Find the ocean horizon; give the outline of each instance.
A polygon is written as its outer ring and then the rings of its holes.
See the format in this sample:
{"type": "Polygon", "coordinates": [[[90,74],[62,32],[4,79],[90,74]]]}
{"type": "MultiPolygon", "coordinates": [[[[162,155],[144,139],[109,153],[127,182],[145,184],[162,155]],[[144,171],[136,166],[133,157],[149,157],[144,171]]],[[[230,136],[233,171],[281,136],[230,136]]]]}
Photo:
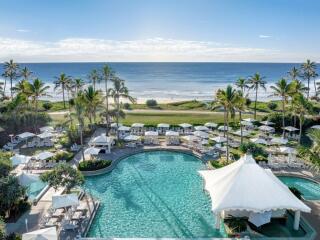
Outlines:
{"type": "MultiPolygon", "coordinates": [[[[259,90],[259,100],[267,100],[271,94],[270,86],[283,77],[288,77],[287,72],[293,67],[299,67],[300,63],[263,63],[223,62],[107,62],[76,62],[60,63],[20,63],[21,67],[28,67],[33,73],[33,77],[38,77],[50,86],[49,95],[51,95],[50,100],[57,101],[61,99],[60,93],[53,90],[54,82],[56,76],[63,72],[68,75],[77,78],[81,78],[88,83],[88,75],[92,69],[100,69],[104,64],[108,64],[117,74],[121,78],[125,80],[132,96],[136,97],[139,102],[143,102],[147,99],[155,99],[161,102],[167,102],[187,100],[201,100],[206,101],[212,99],[214,94],[217,89],[226,87],[229,84],[233,84],[240,77],[246,78],[257,72],[264,76],[267,83],[267,91],[259,90]]],[[[0,71],[3,71],[3,64],[0,64],[0,71]]],[[[103,89],[103,83],[96,85],[103,89]]],[[[311,92],[313,88],[313,83],[311,83],[311,92]]],[[[319,69],[320,65],[316,64],[319,69]]]]}

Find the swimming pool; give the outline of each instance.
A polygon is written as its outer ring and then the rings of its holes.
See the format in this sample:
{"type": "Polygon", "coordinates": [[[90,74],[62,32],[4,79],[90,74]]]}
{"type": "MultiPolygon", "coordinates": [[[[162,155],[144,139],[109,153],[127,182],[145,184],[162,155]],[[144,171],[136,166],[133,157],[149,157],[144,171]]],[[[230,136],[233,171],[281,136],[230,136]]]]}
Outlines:
{"type": "Polygon", "coordinates": [[[302,194],[304,199],[309,200],[320,200],[320,184],[304,178],[288,176],[279,176],[278,178],[289,187],[294,187],[298,189],[302,194]]]}
{"type": "Polygon", "coordinates": [[[223,229],[219,231],[214,229],[215,220],[211,208],[210,196],[206,195],[203,189],[203,181],[197,171],[205,168],[201,161],[193,156],[181,153],[165,151],[154,151],[133,155],[122,160],[111,173],[86,178],[85,189],[100,200],[102,204],[92,224],[88,234],[89,237],[167,237],[184,238],[207,237],[226,237],[225,233],[223,229]]]}
{"type": "Polygon", "coordinates": [[[31,184],[27,189],[27,194],[30,201],[31,199],[31,201],[35,199],[46,186],[46,183],[43,182],[39,180],[39,181],[32,183],[31,184]]]}

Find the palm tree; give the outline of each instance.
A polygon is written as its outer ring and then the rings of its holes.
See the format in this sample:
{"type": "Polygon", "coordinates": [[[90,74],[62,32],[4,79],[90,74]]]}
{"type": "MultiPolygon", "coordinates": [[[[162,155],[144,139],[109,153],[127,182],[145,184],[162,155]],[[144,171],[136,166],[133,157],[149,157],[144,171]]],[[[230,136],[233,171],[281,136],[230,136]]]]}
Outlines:
{"type": "MultiPolygon", "coordinates": [[[[307,90],[307,89],[303,83],[299,80],[296,79],[289,83],[289,95],[291,98],[291,108],[293,108],[293,100],[296,95],[304,94],[307,90]]],[[[294,119],[293,126],[296,126],[296,115],[294,115],[294,119]]]]}
{"type": "Polygon", "coordinates": [[[286,79],[282,78],[273,86],[269,87],[275,92],[270,96],[273,96],[280,97],[282,101],[282,119],[283,135],[284,137],[285,131],[285,104],[287,103],[289,95],[290,95],[290,86],[287,82],[286,79]]]}
{"type": "MultiPolygon", "coordinates": [[[[13,97],[13,81],[17,79],[18,77],[18,73],[19,65],[16,63],[11,59],[9,62],[5,62],[4,65],[4,71],[5,69],[4,77],[10,79],[10,84],[11,100],[13,97]]],[[[6,85],[6,82],[5,83],[6,85]]]]}
{"type": "Polygon", "coordinates": [[[79,124],[80,136],[80,140],[82,155],[83,160],[85,160],[84,154],[83,141],[84,120],[85,111],[86,107],[84,101],[84,96],[79,94],[75,99],[74,104],[75,113],[79,124]]]}
{"type": "Polygon", "coordinates": [[[61,73],[59,77],[56,77],[55,86],[55,90],[59,88],[61,88],[63,97],[63,101],[64,109],[66,108],[65,101],[65,91],[69,91],[71,84],[71,77],[66,75],[65,73],[61,73]]]}
{"type": "Polygon", "coordinates": [[[248,82],[249,85],[250,83],[250,89],[254,89],[255,91],[255,97],[254,114],[254,119],[256,119],[257,99],[258,95],[258,89],[260,88],[264,88],[262,89],[266,90],[265,84],[267,83],[264,81],[265,77],[262,77],[259,73],[255,73],[253,76],[249,77],[248,82]]]}
{"type": "MultiPolygon", "coordinates": [[[[124,80],[121,79],[117,77],[114,77],[113,81],[113,88],[110,88],[108,91],[108,96],[111,96],[113,99],[115,104],[116,114],[116,119],[117,127],[119,124],[119,120],[121,112],[121,108],[120,99],[127,99],[131,102],[135,102],[135,99],[131,96],[129,95],[129,91],[125,84],[124,80]]],[[[119,139],[119,133],[117,130],[117,139],[119,139]]]]}
{"type": "MultiPolygon", "coordinates": [[[[307,99],[309,99],[310,87],[310,81],[311,79],[316,77],[316,63],[311,61],[308,59],[306,62],[301,65],[301,70],[302,68],[303,73],[302,75],[305,80],[307,80],[307,85],[308,89],[307,94],[307,99]]],[[[314,80],[315,89],[316,91],[316,85],[314,80]]]]}
{"type": "Polygon", "coordinates": [[[226,89],[226,90],[219,89],[216,94],[216,101],[219,107],[223,107],[224,111],[224,126],[227,131],[226,130],[227,146],[227,163],[229,160],[229,114],[233,119],[235,115],[236,106],[236,103],[239,99],[239,97],[236,90],[231,87],[233,86],[229,85],[228,85],[226,89]]]}
{"type": "Polygon", "coordinates": [[[24,80],[29,81],[29,79],[33,73],[34,72],[30,71],[27,67],[24,67],[22,70],[21,68],[20,75],[23,79],[24,80]]]}
{"type": "Polygon", "coordinates": [[[299,69],[295,67],[293,67],[288,73],[289,76],[292,81],[294,81],[298,80],[298,76],[299,78],[301,74],[299,69]]]}
{"type": "Polygon", "coordinates": [[[238,78],[235,84],[241,91],[243,96],[245,94],[245,90],[249,88],[249,84],[248,86],[247,81],[245,78],[238,78]]]}
{"type": "Polygon", "coordinates": [[[102,99],[101,92],[93,89],[93,86],[89,86],[88,88],[84,90],[83,95],[84,102],[86,106],[86,109],[90,123],[91,125],[93,122],[92,120],[96,121],[96,113],[97,107],[101,106],[102,102],[102,99]]]}
{"type": "Polygon", "coordinates": [[[239,113],[240,130],[241,134],[241,145],[243,142],[243,125],[241,124],[242,120],[242,112],[245,111],[246,107],[247,107],[246,102],[247,104],[246,98],[243,94],[242,90],[239,90],[237,94],[238,94],[238,98],[236,102],[235,103],[235,108],[239,113]]]}
{"type": "Polygon", "coordinates": [[[299,153],[303,158],[303,159],[312,164],[314,169],[319,173],[320,171],[320,130],[316,129],[313,129],[309,131],[308,136],[312,141],[312,146],[310,147],[302,147],[299,149],[299,153]]]}
{"type": "Polygon", "coordinates": [[[72,82],[72,87],[76,96],[77,96],[79,91],[82,90],[83,86],[85,85],[84,81],[80,78],[75,78],[72,82]]]}
{"type": "Polygon", "coordinates": [[[293,100],[293,113],[299,117],[299,130],[300,128],[299,135],[299,143],[301,143],[302,129],[302,128],[305,118],[306,115],[314,113],[313,112],[313,105],[301,94],[296,94],[293,100]]]}
{"type": "Polygon", "coordinates": [[[96,90],[96,83],[98,83],[100,81],[101,77],[99,73],[96,69],[93,69],[90,73],[88,77],[93,86],[93,90],[96,90]]]}
{"type": "Polygon", "coordinates": [[[106,128],[106,134],[108,137],[110,126],[110,117],[112,116],[108,116],[109,110],[109,104],[108,87],[108,83],[114,76],[114,71],[108,65],[104,65],[104,66],[102,69],[102,80],[103,80],[105,84],[105,88],[106,104],[106,113],[105,115],[107,127],[106,128]]]}

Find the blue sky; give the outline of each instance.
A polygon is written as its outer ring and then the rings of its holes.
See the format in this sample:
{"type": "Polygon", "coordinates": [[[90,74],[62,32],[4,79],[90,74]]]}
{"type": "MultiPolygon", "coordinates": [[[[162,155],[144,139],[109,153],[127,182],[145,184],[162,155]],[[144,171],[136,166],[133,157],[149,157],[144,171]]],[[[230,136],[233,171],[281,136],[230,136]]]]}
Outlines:
{"type": "Polygon", "coordinates": [[[320,32],[318,28],[320,22],[318,14],[320,7],[320,1],[313,0],[202,0],[55,0],[0,0],[0,60],[14,58],[20,61],[27,61],[31,62],[40,61],[248,61],[271,62],[299,62],[309,58],[316,61],[320,60],[320,32]]]}

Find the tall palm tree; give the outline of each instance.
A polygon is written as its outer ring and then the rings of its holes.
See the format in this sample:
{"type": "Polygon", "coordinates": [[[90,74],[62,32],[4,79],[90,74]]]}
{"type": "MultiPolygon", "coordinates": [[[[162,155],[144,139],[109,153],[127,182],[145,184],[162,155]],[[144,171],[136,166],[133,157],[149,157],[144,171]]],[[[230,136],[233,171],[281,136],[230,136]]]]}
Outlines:
{"type": "Polygon", "coordinates": [[[85,160],[84,151],[83,137],[84,123],[84,118],[86,106],[85,107],[84,99],[83,95],[81,95],[79,94],[75,99],[74,103],[74,107],[77,120],[78,120],[80,133],[80,140],[82,155],[83,160],[85,160]]]}
{"type": "Polygon", "coordinates": [[[108,113],[109,113],[109,103],[108,86],[108,82],[111,81],[114,76],[114,71],[108,65],[104,65],[102,69],[102,74],[101,78],[103,82],[104,80],[105,85],[105,89],[106,103],[106,113],[105,115],[107,127],[106,128],[106,134],[108,137],[110,126],[110,117],[108,113]]]}
{"type": "Polygon", "coordinates": [[[98,70],[94,69],[90,72],[90,73],[88,77],[93,86],[93,90],[96,90],[96,83],[98,83],[100,81],[101,77],[98,70]]]}
{"type": "MultiPolygon", "coordinates": [[[[311,79],[316,77],[316,63],[311,61],[308,59],[306,62],[301,65],[301,68],[303,72],[302,75],[305,80],[307,80],[307,88],[308,86],[307,95],[307,99],[309,99],[310,87],[310,81],[311,79]]],[[[314,80],[315,88],[316,91],[316,85],[314,80]]]]}
{"type": "Polygon", "coordinates": [[[73,89],[76,96],[77,96],[79,91],[82,90],[83,86],[85,85],[84,81],[80,78],[75,78],[74,80],[73,78],[72,85],[72,89],[73,89]]]}
{"type": "Polygon", "coordinates": [[[32,76],[33,72],[31,71],[26,67],[22,68],[20,71],[20,75],[23,79],[24,80],[29,81],[30,77],[32,76]]]}
{"type": "Polygon", "coordinates": [[[273,96],[280,97],[282,102],[282,121],[283,133],[283,137],[285,134],[285,105],[288,101],[288,98],[290,94],[290,86],[287,82],[286,79],[282,78],[273,86],[269,87],[275,92],[270,96],[273,96]]]}
{"type": "Polygon", "coordinates": [[[235,84],[237,87],[238,88],[241,90],[243,96],[245,94],[245,90],[249,88],[249,86],[247,82],[247,79],[243,78],[239,78],[239,80],[238,78],[235,84]]]}
{"type": "Polygon", "coordinates": [[[64,109],[66,109],[65,98],[65,91],[69,91],[69,90],[71,86],[71,77],[66,75],[65,73],[61,73],[60,76],[56,77],[56,81],[54,82],[55,86],[55,90],[59,88],[61,88],[63,97],[63,101],[64,109]]]}
{"type": "Polygon", "coordinates": [[[299,130],[300,128],[299,135],[299,143],[301,143],[302,129],[302,128],[305,118],[306,115],[314,113],[313,112],[313,107],[312,103],[307,100],[302,94],[296,94],[293,100],[293,113],[299,117],[299,130]]]}
{"type": "Polygon", "coordinates": [[[11,100],[13,97],[13,81],[17,79],[18,77],[18,73],[19,65],[16,63],[11,59],[9,62],[5,62],[4,65],[4,77],[9,78],[10,80],[10,86],[11,100]]]}
{"type": "MultiPolygon", "coordinates": [[[[110,88],[108,91],[108,95],[112,97],[114,101],[115,105],[116,113],[116,119],[117,127],[119,124],[119,120],[121,112],[121,108],[120,99],[127,99],[131,102],[135,102],[135,99],[131,96],[129,95],[129,91],[127,87],[125,85],[125,81],[117,77],[114,77],[112,83],[113,81],[113,88],[110,88]]],[[[117,130],[117,139],[119,139],[119,133],[117,130]]]]}
{"type": "Polygon", "coordinates": [[[295,67],[294,67],[288,72],[289,78],[290,76],[291,81],[295,81],[299,79],[297,78],[299,78],[301,74],[299,69],[295,67]]]}
{"type": "MultiPolygon", "coordinates": [[[[296,95],[304,94],[307,90],[307,88],[302,82],[302,81],[295,79],[289,83],[289,95],[291,99],[291,108],[293,108],[293,100],[296,95]]],[[[294,115],[293,124],[293,126],[296,126],[296,115],[294,115]]]]}
{"type": "MultiPolygon", "coordinates": [[[[35,110],[36,114],[38,113],[38,104],[39,98],[45,96],[50,96],[47,94],[47,90],[51,87],[45,85],[39,78],[37,78],[33,80],[33,82],[28,84],[28,93],[30,96],[34,105],[35,110]]],[[[37,129],[37,116],[35,118],[34,124],[35,132],[37,129]]]]}
{"type": "Polygon", "coordinates": [[[255,91],[255,97],[254,114],[254,119],[256,119],[257,99],[258,95],[258,89],[261,88],[265,90],[266,90],[266,88],[265,86],[266,82],[264,81],[265,77],[262,77],[259,73],[255,73],[253,76],[249,77],[248,82],[249,86],[250,84],[250,89],[254,89],[255,91]]]}
{"type": "Polygon", "coordinates": [[[227,163],[229,160],[229,116],[234,119],[236,108],[236,102],[238,101],[239,97],[236,90],[231,87],[233,86],[229,85],[228,85],[226,89],[226,90],[219,89],[216,94],[216,101],[219,107],[223,107],[224,111],[224,127],[228,130],[226,131],[227,145],[227,163]]]}
{"type": "Polygon", "coordinates": [[[84,102],[86,107],[86,109],[90,123],[91,125],[93,122],[92,120],[96,121],[96,112],[98,107],[102,105],[102,96],[100,91],[97,91],[93,89],[93,86],[89,86],[88,88],[84,90],[83,95],[84,102]]]}
{"type": "Polygon", "coordinates": [[[235,108],[239,113],[240,130],[241,136],[241,145],[243,142],[243,125],[241,124],[242,120],[242,112],[244,112],[247,106],[246,103],[247,103],[246,98],[243,94],[242,90],[239,90],[237,94],[238,94],[238,98],[236,102],[235,103],[235,108]]]}

